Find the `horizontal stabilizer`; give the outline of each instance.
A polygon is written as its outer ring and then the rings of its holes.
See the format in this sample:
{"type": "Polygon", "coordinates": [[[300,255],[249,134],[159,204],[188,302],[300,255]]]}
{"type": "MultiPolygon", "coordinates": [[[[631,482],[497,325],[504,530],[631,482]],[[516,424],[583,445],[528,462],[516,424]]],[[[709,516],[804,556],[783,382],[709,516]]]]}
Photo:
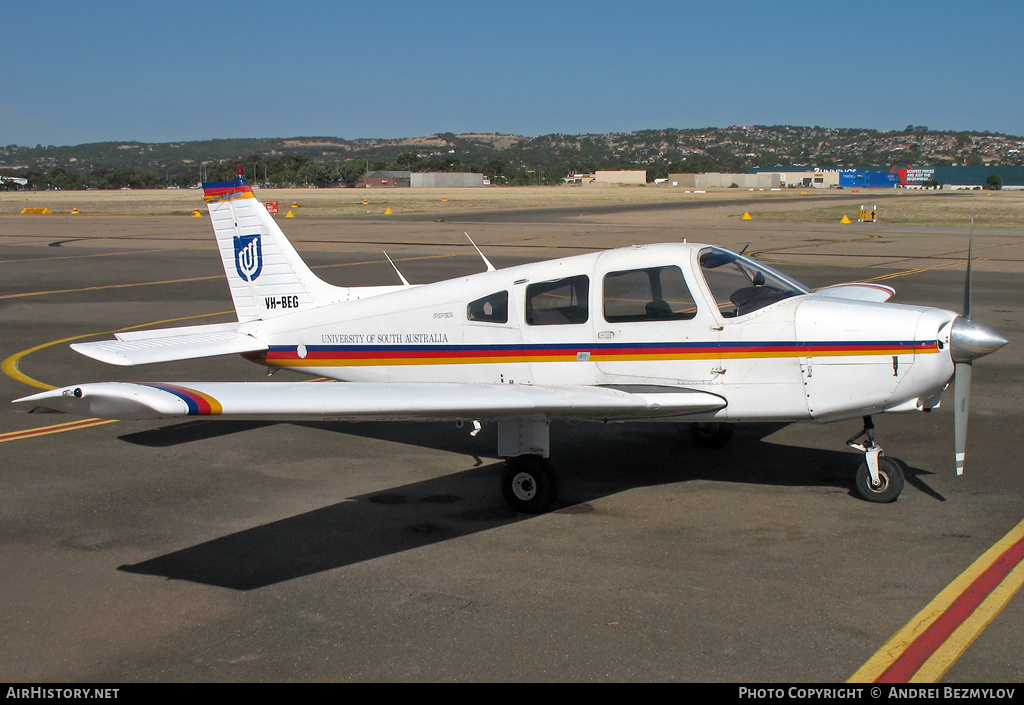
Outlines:
{"type": "Polygon", "coordinates": [[[133,335],[121,334],[118,340],[71,344],[71,348],[84,355],[109,364],[127,366],[266,350],[268,346],[252,337],[238,332],[229,326],[201,326],[192,328],[171,329],[158,336],[156,331],[133,335]]]}
{"type": "Polygon", "coordinates": [[[105,382],[85,384],[40,393],[14,401],[81,415],[108,418],[148,418],[210,416],[253,419],[398,420],[488,420],[524,418],[619,420],[668,417],[715,411],[726,406],[724,398],[701,391],[667,387],[646,387],[633,391],[603,387],[568,386],[556,387],[498,384],[446,383],[326,383],[282,382],[162,383],[146,384],[105,382]]]}
{"type": "Polygon", "coordinates": [[[236,332],[240,324],[236,322],[167,328],[134,330],[115,332],[114,335],[117,340],[128,341],[149,339],[205,333],[215,333],[236,332]]]}
{"type": "Polygon", "coordinates": [[[837,285],[818,289],[817,293],[830,297],[862,301],[885,302],[895,294],[895,289],[887,286],[872,283],[858,282],[837,285]]]}

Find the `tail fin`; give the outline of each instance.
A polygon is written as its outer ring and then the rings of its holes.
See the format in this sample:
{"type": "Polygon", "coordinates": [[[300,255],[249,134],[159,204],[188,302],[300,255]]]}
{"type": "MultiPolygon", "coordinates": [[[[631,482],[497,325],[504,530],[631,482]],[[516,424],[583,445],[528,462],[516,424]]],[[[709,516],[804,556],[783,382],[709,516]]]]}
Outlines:
{"type": "Polygon", "coordinates": [[[316,276],[303,261],[261,201],[257,199],[239,167],[236,182],[204,183],[204,199],[207,203],[236,312],[240,322],[265,319],[346,299],[347,290],[332,286],[316,276]]]}

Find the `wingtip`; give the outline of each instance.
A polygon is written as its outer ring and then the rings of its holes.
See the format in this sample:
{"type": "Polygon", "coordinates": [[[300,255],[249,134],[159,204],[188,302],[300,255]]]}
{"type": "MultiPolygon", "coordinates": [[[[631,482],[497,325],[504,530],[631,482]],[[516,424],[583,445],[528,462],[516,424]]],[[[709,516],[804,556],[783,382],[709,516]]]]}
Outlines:
{"type": "Polygon", "coordinates": [[[109,345],[105,342],[83,343],[74,343],[70,345],[70,348],[77,353],[98,361],[108,364],[119,366],[131,366],[134,364],[131,359],[109,349],[109,345]]]}

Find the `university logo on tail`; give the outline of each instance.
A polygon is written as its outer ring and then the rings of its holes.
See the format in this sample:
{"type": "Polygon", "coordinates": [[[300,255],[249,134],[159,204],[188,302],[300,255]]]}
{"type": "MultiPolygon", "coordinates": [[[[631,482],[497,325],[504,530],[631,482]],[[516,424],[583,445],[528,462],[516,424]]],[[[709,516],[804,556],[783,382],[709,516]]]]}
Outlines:
{"type": "Polygon", "coordinates": [[[234,236],[235,267],[237,272],[243,281],[250,282],[258,278],[262,270],[263,262],[261,237],[259,233],[248,236],[234,236]]]}

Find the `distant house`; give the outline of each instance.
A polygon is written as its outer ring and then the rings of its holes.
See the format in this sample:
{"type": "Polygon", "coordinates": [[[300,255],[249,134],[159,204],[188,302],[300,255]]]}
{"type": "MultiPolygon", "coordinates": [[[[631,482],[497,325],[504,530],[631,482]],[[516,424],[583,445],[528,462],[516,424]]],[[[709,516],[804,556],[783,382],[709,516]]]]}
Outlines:
{"type": "Polygon", "coordinates": [[[14,177],[0,176],[0,185],[7,183],[12,183],[16,184],[20,187],[26,187],[28,184],[28,180],[24,178],[18,177],[14,177]]]}

